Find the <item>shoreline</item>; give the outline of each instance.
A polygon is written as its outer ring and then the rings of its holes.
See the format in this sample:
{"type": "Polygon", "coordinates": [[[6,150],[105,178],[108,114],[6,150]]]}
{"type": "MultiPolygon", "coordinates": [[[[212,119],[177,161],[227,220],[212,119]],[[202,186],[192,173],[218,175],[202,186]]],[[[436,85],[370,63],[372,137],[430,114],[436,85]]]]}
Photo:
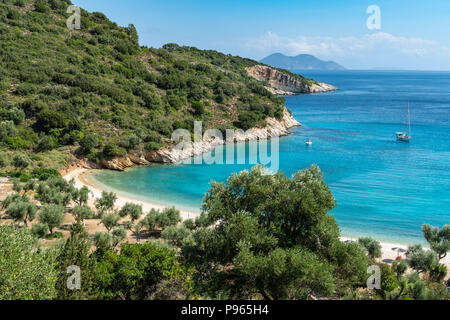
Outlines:
{"type": "MultiPolygon", "coordinates": [[[[149,201],[142,200],[125,195],[112,189],[106,190],[88,179],[88,176],[94,172],[102,170],[98,169],[76,168],[63,175],[63,179],[69,180],[74,179],[76,188],[80,188],[84,186],[88,187],[94,198],[90,198],[89,205],[93,205],[95,199],[100,198],[102,191],[113,191],[117,196],[116,206],[120,207],[124,205],[125,203],[130,202],[142,205],[144,213],[152,209],[161,210],[166,208],[175,206],[180,212],[180,215],[183,220],[194,219],[200,215],[200,211],[196,212],[191,210],[180,209],[175,205],[165,205],[153,203],[149,201]]],[[[382,249],[382,257],[378,261],[386,263],[392,263],[398,257],[399,253],[395,248],[399,248],[403,250],[407,250],[408,245],[399,243],[380,241],[382,249]]],[[[350,241],[355,241],[359,238],[345,235],[341,236],[341,241],[345,242],[350,241]]],[[[447,265],[450,264],[450,256],[441,261],[447,265]]],[[[405,256],[404,252],[400,252],[400,256],[405,260],[405,256]]]]}
{"type": "MultiPolygon", "coordinates": [[[[117,196],[116,206],[121,207],[129,202],[137,204],[142,205],[144,212],[148,212],[152,209],[161,210],[167,208],[173,207],[175,205],[166,205],[158,204],[130,197],[121,193],[111,189],[107,190],[104,189],[87,178],[90,174],[97,171],[101,171],[103,169],[95,169],[77,168],[63,175],[63,178],[68,181],[74,179],[76,188],[80,188],[84,186],[88,187],[91,192],[92,197],[89,200],[89,205],[93,205],[96,198],[100,198],[103,191],[114,192],[117,196]]],[[[194,219],[200,215],[200,211],[197,212],[189,210],[182,209],[176,208],[180,211],[180,215],[183,220],[194,219]]]]}

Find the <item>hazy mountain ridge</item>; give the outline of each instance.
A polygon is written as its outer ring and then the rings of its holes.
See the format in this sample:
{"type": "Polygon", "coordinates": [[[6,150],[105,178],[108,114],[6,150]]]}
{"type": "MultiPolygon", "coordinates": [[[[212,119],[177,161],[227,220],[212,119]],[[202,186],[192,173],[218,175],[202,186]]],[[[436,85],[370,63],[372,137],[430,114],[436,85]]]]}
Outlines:
{"type": "Polygon", "coordinates": [[[275,53],[261,60],[261,64],[262,63],[278,68],[286,69],[291,70],[346,70],[346,68],[340,65],[333,61],[324,61],[317,58],[311,55],[305,54],[301,54],[293,57],[284,55],[280,53],[275,53]]]}

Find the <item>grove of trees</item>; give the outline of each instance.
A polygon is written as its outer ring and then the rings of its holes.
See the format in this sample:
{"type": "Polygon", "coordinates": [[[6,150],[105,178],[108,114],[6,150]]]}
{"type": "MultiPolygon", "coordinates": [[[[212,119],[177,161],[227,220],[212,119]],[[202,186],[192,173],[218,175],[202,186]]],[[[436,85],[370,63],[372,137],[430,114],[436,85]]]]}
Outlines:
{"type": "Polygon", "coordinates": [[[257,166],[250,170],[231,175],[226,183],[213,183],[204,200],[201,216],[183,221],[179,211],[174,208],[144,212],[141,206],[130,202],[117,209],[115,193],[104,192],[95,202],[95,208],[88,207],[89,189],[76,189],[72,181],[66,181],[60,177],[50,177],[15,184],[16,191],[1,203],[2,213],[14,224],[0,224],[0,297],[6,299],[227,299],[252,299],[283,300],[320,298],[406,300],[449,299],[444,282],[448,270],[441,261],[449,250],[448,225],[440,229],[425,224],[422,231],[431,249],[425,249],[420,245],[410,246],[403,261],[396,261],[390,265],[380,261],[381,247],[379,242],[371,238],[362,238],[357,242],[341,242],[339,228],[330,212],[336,204],[319,168],[315,166],[297,173],[290,178],[281,173],[269,175],[263,166],[257,166]],[[83,277],[81,289],[72,291],[67,288],[67,268],[73,265],[80,267],[83,277]],[[381,273],[381,289],[367,289],[368,266],[379,266],[381,273]],[[75,220],[69,227],[70,236],[63,238],[61,224],[69,211],[75,220]],[[88,234],[85,224],[92,218],[107,231],[88,234]],[[54,245],[45,248],[39,247],[39,238],[56,239],[54,245]],[[39,208],[34,204],[38,200],[42,204],[39,208]]]}

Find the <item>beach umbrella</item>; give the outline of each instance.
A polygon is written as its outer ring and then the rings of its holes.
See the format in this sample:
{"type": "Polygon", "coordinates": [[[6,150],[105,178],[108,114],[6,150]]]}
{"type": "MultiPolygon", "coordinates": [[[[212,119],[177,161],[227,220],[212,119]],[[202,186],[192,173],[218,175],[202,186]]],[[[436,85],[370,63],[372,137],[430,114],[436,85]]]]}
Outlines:
{"type": "Polygon", "coordinates": [[[401,256],[401,253],[404,253],[408,251],[404,249],[399,247],[396,247],[392,248],[393,251],[397,251],[398,258],[399,257],[401,256]]]}

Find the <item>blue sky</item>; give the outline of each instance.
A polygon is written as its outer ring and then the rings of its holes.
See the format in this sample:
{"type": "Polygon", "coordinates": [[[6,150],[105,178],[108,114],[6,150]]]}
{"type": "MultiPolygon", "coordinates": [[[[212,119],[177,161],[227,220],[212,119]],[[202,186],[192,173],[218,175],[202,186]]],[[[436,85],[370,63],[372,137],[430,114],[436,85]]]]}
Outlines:
{"type": "Polygon", "coordinates": [[[290,55],[305,53],[313,54],[322,59],[335,61],[353,69],[371,69],[376,68],[426,70],[450,70],[450,1],[446,0],[425,1],[421,0],[339,0],[278,0],[240,1],[194,0],[190,1],[172,0],[72,0],[75,4],[89,11],[99,11],[104,13],[112,20],[121,25],[132,23],[137,27],[142,45],[157,47],[170,42],[216,50],[259,60],[272,53],[279,52],[290,55]],[[365,24],[369,16],[366,11],[370,5],[377,5],[381,11],[381,30],[369,30],[365,24]]]}

